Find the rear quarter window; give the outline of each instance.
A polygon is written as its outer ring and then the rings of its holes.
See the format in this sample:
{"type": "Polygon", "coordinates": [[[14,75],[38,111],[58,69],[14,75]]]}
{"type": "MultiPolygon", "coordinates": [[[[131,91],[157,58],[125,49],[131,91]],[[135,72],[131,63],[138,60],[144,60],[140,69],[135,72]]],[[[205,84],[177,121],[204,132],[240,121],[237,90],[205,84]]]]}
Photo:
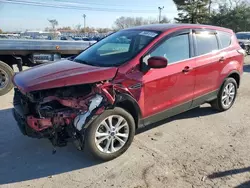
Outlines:
{"type": "Polygon", "coordinates": [[[221,48],[225,48],[230,46],[231,44],[231,42],[232,34],[225,32],[219,31],[218,30],[217,35],[219,38],[221,45],[220,49],[221,48]]]}
{"type": "Polygon", "coordinates": [[[205,31],[204,33],[200,33],[196,34],[197,53],[198,57],[200,55],[202,55],[215,51],[219,49],[217,38],[216,38],[215,34],[207,34],[205,31]]]}

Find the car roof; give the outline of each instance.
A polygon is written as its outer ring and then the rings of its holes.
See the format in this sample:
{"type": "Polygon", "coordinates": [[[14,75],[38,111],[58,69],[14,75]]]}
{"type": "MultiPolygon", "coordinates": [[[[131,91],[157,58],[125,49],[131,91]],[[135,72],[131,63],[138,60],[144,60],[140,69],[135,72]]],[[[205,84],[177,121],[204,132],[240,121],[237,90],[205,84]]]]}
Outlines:
{"type": "Polygon", "coordinates": [[[235,34],[250,34],[250,32],[238,32],[235,34]]]}
{"type": "Polygon", "coordinates": [[[229,29],[221,27],[209,25],[195,24],[153,24],[149,25],[146,25],[133,27],[125,30],[148,30],[164,32],[171,29],[178,28],[189,28],[206,29],[212,29],[226,31],[232,33],[230,32],[234,32],[230,29],[229,29]]]}

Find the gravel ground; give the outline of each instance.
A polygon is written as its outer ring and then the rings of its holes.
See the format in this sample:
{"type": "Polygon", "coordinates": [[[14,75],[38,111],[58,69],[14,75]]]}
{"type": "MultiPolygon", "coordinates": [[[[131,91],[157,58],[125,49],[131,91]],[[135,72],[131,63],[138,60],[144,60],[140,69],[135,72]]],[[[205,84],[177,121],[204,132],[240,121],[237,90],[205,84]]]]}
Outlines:
{"type": "Polygon", "coordinates": [[[13,92],[0,97],[0,188],[25,187],[99,187],[159,188],[157,187],[182,188],[211,187],[215,188],[228,187],[250,187],[250,162],[249,158],[250,148],[250,102],[249,98],[250,90],[250,58],[247,58],[240,90],[234,107],[228,111],[223,113],[217,113],[210,108],[209,105],[204,105],[198,108],[174,117],[162,122],[150,126],[138,132],[130,149],[120,157],[110,162],[102,163],[96,161],[86,156],[84,152],[77,151],[74,146],[70,144],[66,147],[58,149],[56,154],[52,155],[52,147],[48,140],[44,140],[32,139],[21,135],[11,114],[13,92]]]}

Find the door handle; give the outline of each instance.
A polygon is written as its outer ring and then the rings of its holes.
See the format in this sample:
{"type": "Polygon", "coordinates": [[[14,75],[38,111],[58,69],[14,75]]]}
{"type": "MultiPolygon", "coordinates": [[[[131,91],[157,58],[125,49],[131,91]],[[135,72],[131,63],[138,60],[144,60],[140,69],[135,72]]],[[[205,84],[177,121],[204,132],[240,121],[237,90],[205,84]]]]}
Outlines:
{"type": "Polygon", "coordinates": [[[221,58],[220,56],[219,62],[224,62],[225,59],[223,55],[221,58]]]}
{"type": "Polygon", "coordinates": [[[188,66],[184,67],[185,68],[181,71],[184,73],[187,73],[192,69],[188,66]]]}

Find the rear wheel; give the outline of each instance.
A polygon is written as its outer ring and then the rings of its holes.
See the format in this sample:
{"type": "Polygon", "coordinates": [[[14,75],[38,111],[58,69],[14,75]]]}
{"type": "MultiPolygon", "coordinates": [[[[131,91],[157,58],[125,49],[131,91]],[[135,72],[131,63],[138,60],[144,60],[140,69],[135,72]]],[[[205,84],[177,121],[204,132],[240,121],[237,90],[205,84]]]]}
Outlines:
{"type": "Polygon", "coordinates": [[[111,160],[119,156],[126,151],[131,144],[135,133],[135,123],[133,117],[128,112],[121,108],[117,107],[111,110],[107,110],[96,119],[88,128],[86,132],[85,143],[86,150],[92,154],[95,157],[104,161],[111,160]]]}
{"type": "Polygon", "coordinates": [[[221,88],[218,94],[218,98],[211,102],[211,106],[217,110],[220,111],[225,111],[231,108],[235,101],[237,94],[237,83],[234,78],[227,78],[221,88]]]}
{"type": "Polygon", "coordinates": [[[0,62],[0,96],[4,95],[10,91],[13,87],[12,80],[13,75],[14,77],[14,72],[11,68],[10,66],[5,63],[1,61],[0,62]]]}
{"type": "Polygon", "coordinates": [[[247,55],[250,55],[250,46],[247,45],[246,47],[246,51],[247,55]]]}

